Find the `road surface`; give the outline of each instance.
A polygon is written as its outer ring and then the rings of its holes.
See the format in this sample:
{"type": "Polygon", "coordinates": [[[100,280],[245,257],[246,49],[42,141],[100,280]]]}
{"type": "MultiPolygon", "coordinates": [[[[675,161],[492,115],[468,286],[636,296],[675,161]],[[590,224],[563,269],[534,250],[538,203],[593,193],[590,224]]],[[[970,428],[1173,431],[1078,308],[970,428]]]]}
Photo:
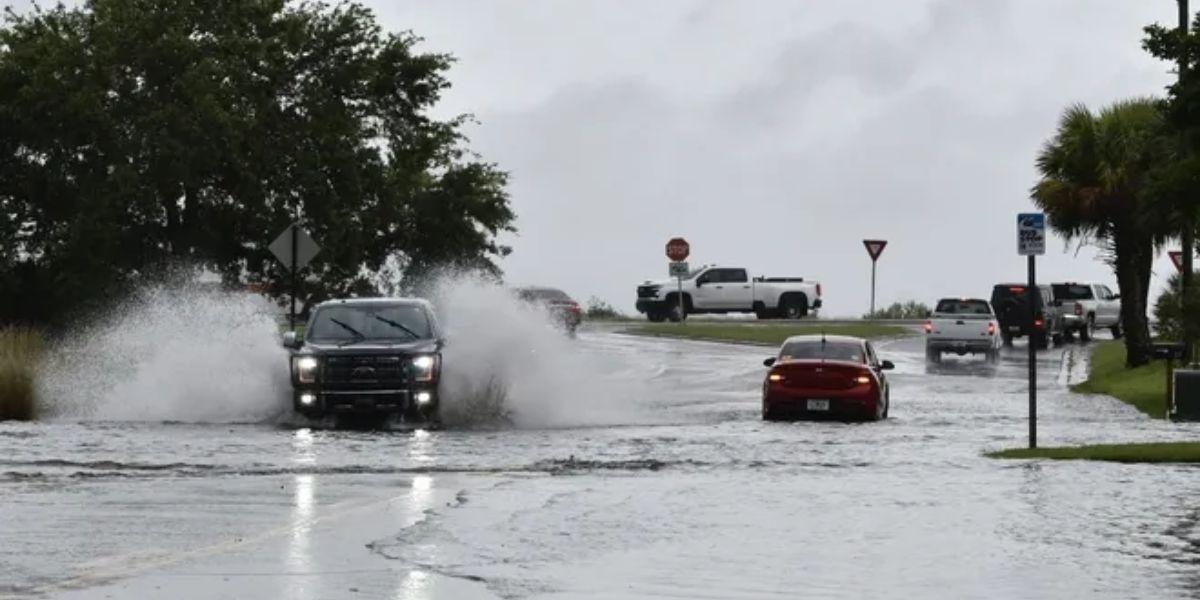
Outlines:
{"type": "MultiPolygon", "coordinates": [[[[575,357],[555,378],[544,373],[523,383],[518,394],[540,395],[536,403],[509,397],[527,416],[516,424],[427,432],[336,431],[276,422],[243,424],[63,421],[0,425],[0,597],[81,599],[134,598],[212,599],[775,598],[1200,598],[1200,479],[1191,467],[993,461],[981,453],[1026,442],[1025,347],[1008,350],[997,367],[965,358],[927,367],[918,338],[883,342],[879,354],[894,362],[891,420],[874,424],[763,423],[758,410],[764,348],[629,337],[591,329],[560,351],[575,357]],[[537,425],[537,412],[554,413],[555,419],[537,425]]],[[[1197,429],[1148,419],[1112,399],[1072,395],[1064,387],[1086,370],[1085,354],[1073,345],[1040,354],[1042,444],[1194,437],[1197,429]]]]}

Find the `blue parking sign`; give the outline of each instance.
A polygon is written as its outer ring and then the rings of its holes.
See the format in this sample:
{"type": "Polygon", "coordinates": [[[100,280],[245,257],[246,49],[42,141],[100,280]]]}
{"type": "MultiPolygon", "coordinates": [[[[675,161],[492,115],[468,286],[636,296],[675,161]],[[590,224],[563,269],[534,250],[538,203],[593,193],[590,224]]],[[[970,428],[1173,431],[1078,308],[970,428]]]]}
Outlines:
{"type": "Polygon", "coordinates": [[[1018,249],[1018,254],[1023,256],[1040,255],[1045,255],[1046,221],[1044,213],[1020,213],[1017,217],[1018,249]]]}

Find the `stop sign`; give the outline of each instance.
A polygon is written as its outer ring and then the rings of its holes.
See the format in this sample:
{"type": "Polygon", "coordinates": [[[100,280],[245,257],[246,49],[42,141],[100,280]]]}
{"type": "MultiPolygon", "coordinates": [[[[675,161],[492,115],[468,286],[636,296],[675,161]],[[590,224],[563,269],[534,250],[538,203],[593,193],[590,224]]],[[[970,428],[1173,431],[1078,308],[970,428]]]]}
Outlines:
{"type": "Polygon", "coordinates": [[[666,254],[669,259],[673,261],[678,262],[686,260],[690,254],[690,246],[686,240],[682,238],[673,238],[666,243],[666,254]]]}

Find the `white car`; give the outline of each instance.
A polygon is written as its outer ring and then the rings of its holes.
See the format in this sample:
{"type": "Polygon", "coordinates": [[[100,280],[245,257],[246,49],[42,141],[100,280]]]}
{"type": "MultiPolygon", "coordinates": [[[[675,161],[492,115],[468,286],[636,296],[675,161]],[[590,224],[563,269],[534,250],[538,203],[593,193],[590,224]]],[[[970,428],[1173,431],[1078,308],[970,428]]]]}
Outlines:
{"type": "Polygon", "coordinates": [[[999,330],[999,323],[991,304],[987,300],[972,298],[945,298],[938,301],[930,319],[925,323],[927,359],[933,362],[940,362],[943,354],[949,352],[962,356],[968,354],[983,354],[988,363],[998,362],[1002,341],[999,330]]]}
{"type": "Polygon", "coordinates": [[[1091,341],[1097,329],[1104,328],[1110,330],[1114,338],[1121,338],[1121,311],[1120,296],[1103,284],[1065,282],[1051,284],[1054,305],[1061,308],[1065,334],[1069,336],[1078,331],[1081,341],[1091,341]]]}
{"type": "Polygon", "coordinates": [[[690,314],[713,313],[755,313],[758,318],[780,317],[790,319],[799,319],[817,311],[822,305],[820,284],[793,277],[753,277],[744,267],[704,266],[691,271],[682,279],[682,302],[680,302],[680,283],[675,278],[643,283],[637,289],[636,307],[639,313],[645,313],[650,321],[658,322],[668,319],[679,322],[690,314]]]}

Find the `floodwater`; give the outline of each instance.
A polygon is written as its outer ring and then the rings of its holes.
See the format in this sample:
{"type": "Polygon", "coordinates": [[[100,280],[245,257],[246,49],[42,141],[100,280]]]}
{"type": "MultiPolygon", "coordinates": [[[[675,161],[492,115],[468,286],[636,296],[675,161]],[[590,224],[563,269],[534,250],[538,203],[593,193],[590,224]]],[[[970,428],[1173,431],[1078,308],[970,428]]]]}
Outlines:
{"type": "MultiPolygon", "coordinates": [[[[981,456],[987,450],[1026,443],[1025,348],[1017,346],[994,367],[968,357],[926,367],[919,338],[882,342],[880,356],[894,361],[891,419],[878,424],[765,423],[760,420],[761,361],[771,349],[635,338],[593,328],[557,352],[598,367],[574,389],[556,379],[557,417],[553,423],[408,432],[336,431],[288,423],[178,423],[70,419],[0,426],[0,597],[88,599],[119,598],[468,599],[513,598],[1200,598],[1200,479],[1190,467],[995,461],[981,456]]],[[[1040,354],[1040,440],[1043,445],[1115,440],[1180,439],[1196,436],[1196,428],[1148,419],[1109,398],[1070,395],[1065,386],[1086,370],[1085,353],[1070,345],[1040,354]]],[[[525,405],[526,413],[548,407],[542,402],[525,405]]]]}

